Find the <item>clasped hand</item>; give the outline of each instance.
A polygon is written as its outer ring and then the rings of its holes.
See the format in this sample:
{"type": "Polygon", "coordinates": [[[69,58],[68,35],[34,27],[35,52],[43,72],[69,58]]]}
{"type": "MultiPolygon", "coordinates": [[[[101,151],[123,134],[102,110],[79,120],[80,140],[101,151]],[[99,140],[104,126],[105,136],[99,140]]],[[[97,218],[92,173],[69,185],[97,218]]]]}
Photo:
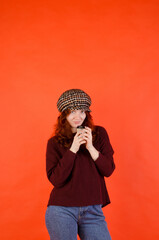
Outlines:
{"type": "Polygon", "coordinates": [[[79,150],[81,144],[85,144],[87,150],[88,150],[93,146],[92,141],[92,131],[89,127],[85,127],[86,128],[81,131],[82,132],[77,132],[75,136],[74,137],[70,150],[75,153],[79,150]]]}

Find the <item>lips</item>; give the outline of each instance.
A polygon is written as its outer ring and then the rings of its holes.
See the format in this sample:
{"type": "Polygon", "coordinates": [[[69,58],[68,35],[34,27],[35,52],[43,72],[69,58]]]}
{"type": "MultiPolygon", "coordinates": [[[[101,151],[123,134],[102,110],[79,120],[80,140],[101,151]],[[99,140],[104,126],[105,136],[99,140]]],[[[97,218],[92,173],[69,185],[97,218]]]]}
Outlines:
{"type": "Polygon", "coordinates": [[[75,124],[80,124],[82,122],[80,121],[74,121],[75,124]]]}

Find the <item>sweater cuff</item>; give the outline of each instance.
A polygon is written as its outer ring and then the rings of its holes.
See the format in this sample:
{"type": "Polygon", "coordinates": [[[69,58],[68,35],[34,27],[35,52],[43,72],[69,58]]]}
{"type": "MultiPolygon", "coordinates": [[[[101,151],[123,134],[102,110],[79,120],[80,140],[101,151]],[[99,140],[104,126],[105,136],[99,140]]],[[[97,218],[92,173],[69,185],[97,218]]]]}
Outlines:
{"type": "Polygon", "coordinates": [[[107,158],[100,153],[99,152],[99,156],[95,162],[95,164],[102,175],[108,177],[111,175],[115,168],[115,166],[112,156],[111,158],[107,158]]]}
{"type": "Polygon", "coordinates": [[[60,161],[61,162],[64,164],[73,162],[76,155],[76,154],[71,151],[68,149],[65,153],[60,161]],[[68,161],[65,160],[66,158],[67,160],[68,161]]]}
{"type": "Polygon", "coordinates": [[[99,151],[99,155],[98,158],[94,161],[96,165],[100,167],[101,165],[102,167],[103,161],[103,157],[101,153],[99,151]]]}

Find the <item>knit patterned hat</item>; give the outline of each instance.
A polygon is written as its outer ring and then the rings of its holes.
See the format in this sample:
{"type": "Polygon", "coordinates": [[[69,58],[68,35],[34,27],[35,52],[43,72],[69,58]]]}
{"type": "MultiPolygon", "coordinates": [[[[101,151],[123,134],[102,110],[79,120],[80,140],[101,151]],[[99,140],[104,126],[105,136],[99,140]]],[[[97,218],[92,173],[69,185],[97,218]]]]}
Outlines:
{"type": "Polygon", "coordinates": [[[57,102],[57,107],[60,113],[67,109],[74,110],[79,110],[81,109],[85,111],[89,111],[90,112],[89,106],[91,105],[91,99],[88,94],[87,94],[83,91],[79,89],[72,89],[65,91],[60,97],[57,102]]]}

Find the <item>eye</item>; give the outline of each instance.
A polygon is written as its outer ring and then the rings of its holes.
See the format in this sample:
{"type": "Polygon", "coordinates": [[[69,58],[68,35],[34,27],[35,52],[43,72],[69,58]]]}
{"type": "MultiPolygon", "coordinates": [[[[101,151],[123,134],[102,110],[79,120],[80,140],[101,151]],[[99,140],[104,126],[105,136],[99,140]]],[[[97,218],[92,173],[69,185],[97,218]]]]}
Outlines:
{"type": "Polygon", "coordinates": [[[81,113],[85,113],[85,111],[83,110],[81,110],[81,113]]]}

